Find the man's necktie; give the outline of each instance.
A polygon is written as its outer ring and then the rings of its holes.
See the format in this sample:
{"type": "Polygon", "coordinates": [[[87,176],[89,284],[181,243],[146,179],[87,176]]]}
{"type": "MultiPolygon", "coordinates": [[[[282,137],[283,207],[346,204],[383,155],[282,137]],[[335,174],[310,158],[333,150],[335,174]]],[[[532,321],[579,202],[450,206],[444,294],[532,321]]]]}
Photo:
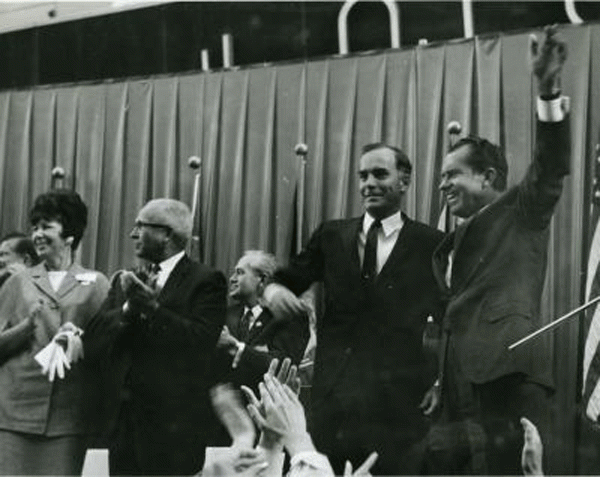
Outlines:
{"type": "Polygon", "coordinates": [[[159,264],[155,263],[152,263],[148,265],[148,285],[153,288],[156,288],[157,284],[157,282],[161,268],[159,264]]]}
{"type": "Polygon", "coordinates": [[[250,321],[253,315],[252,311],[249,309],[241,318],[238,325],[238,336],[241,341],[246,342],[248,338],[249,333],[250,321]]]}
{"type": "Polygon", "coordinates": [[[367,234],[366,242],[364,252],[364,256],[362,270],[362,278],[367,283],[373,283],[374,280],[377,274],[377,248],[379,231],[382,225],[380,220],[375,219],[371,225],[367,234]]]}

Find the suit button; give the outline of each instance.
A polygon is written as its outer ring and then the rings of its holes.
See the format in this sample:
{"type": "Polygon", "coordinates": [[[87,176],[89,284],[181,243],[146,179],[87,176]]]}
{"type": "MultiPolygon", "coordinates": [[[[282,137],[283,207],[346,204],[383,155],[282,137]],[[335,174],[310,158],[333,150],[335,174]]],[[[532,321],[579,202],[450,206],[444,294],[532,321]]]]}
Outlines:
{"type": "Polygon", "coordinates": [[[387,289],[393,289],[393,285],[392,284],[388,284],[387,287],[387,289]]]}
{"type": "Polygon", "coordinates": [[[352,351],[351,347],[347,347],[349,348],[346,348],[345,353],[346,355],[350,355],[352,351]]]}

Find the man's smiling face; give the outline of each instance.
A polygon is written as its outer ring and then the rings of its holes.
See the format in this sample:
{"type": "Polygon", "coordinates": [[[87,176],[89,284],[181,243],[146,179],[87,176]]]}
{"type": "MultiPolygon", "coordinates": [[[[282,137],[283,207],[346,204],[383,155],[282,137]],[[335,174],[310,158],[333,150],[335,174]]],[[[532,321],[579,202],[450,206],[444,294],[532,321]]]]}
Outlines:
{"type": "Polygon", "coordinates": [[[382,147],[365,153],[360,159],[359,180],[360,193],[366,210],[375,218],[383,219],[399,211],[402,198],[409,184],[409,174],[396,167],[396,161],[393,151],[386,147],[382,147]]]}

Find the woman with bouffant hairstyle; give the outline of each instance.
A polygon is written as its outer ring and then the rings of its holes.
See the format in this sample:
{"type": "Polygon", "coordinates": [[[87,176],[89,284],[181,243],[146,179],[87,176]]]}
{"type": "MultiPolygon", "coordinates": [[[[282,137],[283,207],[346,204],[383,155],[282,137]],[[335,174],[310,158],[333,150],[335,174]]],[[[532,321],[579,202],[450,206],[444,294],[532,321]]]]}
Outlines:
{"type": "Polygon", "coordinates": [[[0,475],[33,474],[73,475],[81,473],[86,447],[86,436],[89,431],[86,387],[93,381],[93,374],[83,358],[81,336],[87,322],[99,309],[107,294],[109,284],[105,276],[99,272],[85,269],[73,260],[87,224],[87,207],[75,191],[59,189],[37,196],[29,216],[32,229],[31,238],[41,263],[10,277],[0,291],[0,475]]]}

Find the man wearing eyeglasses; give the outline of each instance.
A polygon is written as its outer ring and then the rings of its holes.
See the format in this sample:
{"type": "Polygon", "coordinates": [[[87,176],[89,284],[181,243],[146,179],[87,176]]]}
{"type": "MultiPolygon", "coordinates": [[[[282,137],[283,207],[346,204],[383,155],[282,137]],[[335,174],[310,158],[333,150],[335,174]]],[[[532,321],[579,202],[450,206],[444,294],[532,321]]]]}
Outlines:
{"type": "Polygon", "coordinates": [[[227,285],[223,275],[203,264],[192,261],[184,252],[193,230],[190,210],[184,203],[170,199],[156,199],[147,203],[139,212],[130,235],[134,242],[135,255],[146,264],[133,271],[118,272],[113,279],[109,296],[101,311],[85,331],[85,356],[103,362],[106,379],[105,388],[101,390],[105,397],[104,419],[108,425],[106,434],[109,439],[111,474],[190,475],[202,468],[205,448],[213,415],[208,395],[210,360],[225,319],[227,285]]]}

